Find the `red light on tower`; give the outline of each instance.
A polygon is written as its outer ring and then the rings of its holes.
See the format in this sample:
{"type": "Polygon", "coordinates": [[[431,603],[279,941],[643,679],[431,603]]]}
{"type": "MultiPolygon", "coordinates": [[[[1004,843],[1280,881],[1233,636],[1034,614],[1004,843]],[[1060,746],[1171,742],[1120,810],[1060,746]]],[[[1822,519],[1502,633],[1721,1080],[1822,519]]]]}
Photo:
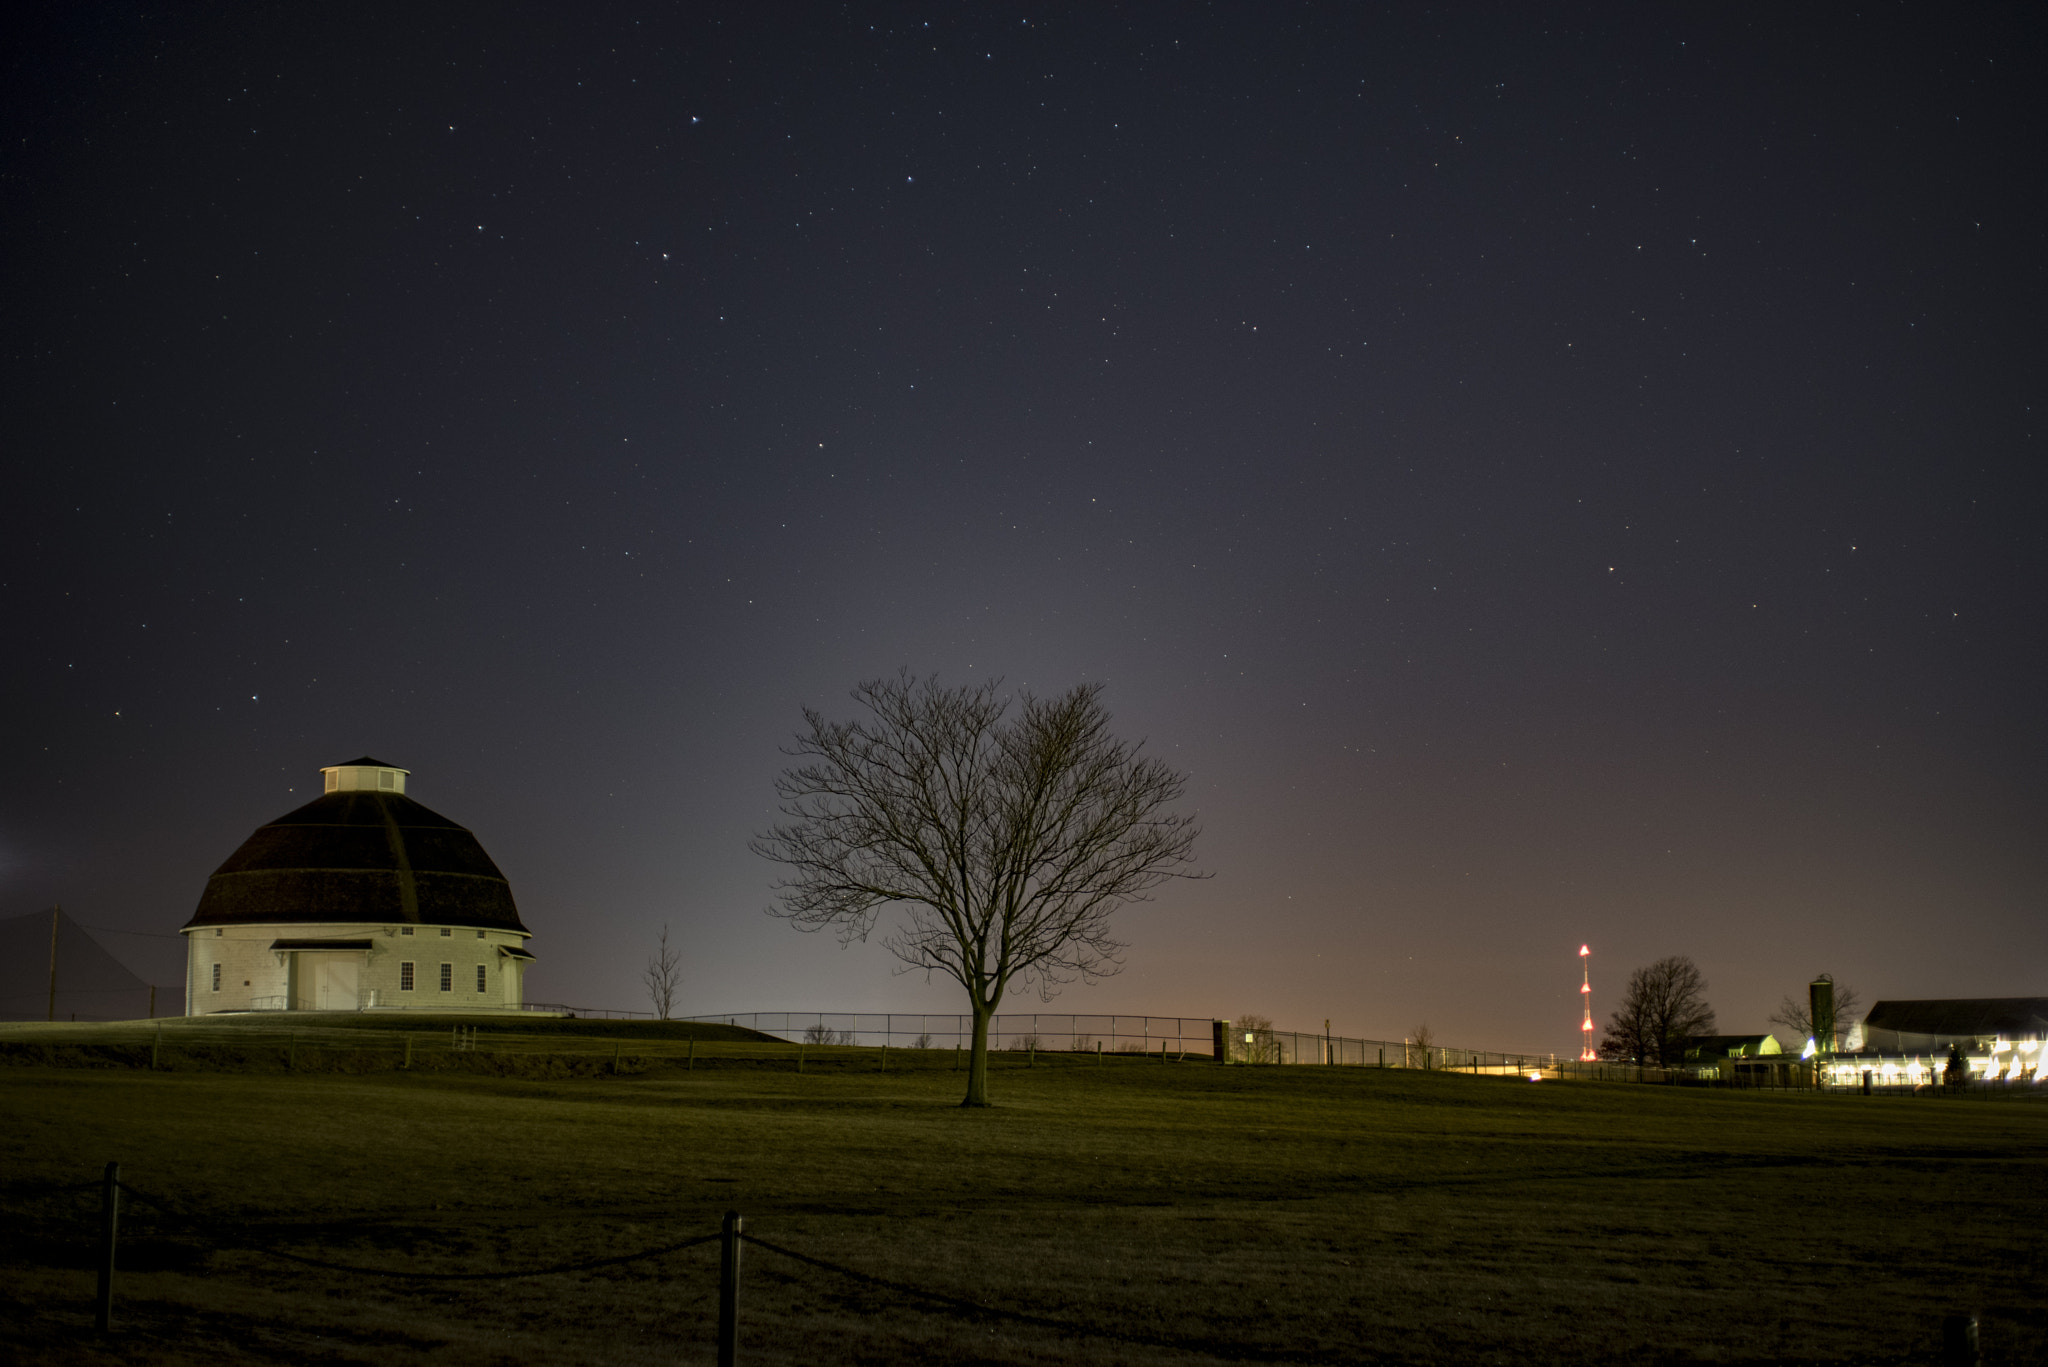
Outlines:
{"type": "Polygon", "coordinates": [[[1583,1042],[1580,1061],[1597,1061],[1598,1056],[1593,1046],[1594,1024],[1590,1008],[1589,946],[1582,944],[1579,954],[1582,961],[1582,1000],[1585,1009],[1581,1027],[1583,1042]]]}

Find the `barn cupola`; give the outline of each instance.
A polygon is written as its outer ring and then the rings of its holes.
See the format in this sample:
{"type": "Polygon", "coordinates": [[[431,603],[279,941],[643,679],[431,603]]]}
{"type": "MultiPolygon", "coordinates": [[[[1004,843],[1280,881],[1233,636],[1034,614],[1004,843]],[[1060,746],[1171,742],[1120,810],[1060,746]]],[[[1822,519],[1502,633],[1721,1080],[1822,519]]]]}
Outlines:
{"type": "Polygon", "coordinates": [[[323,767],[324,791],[331,793],[338,792],[371,791],[404,795],[408,770],[365,756],[338,765],[323,767]]]}

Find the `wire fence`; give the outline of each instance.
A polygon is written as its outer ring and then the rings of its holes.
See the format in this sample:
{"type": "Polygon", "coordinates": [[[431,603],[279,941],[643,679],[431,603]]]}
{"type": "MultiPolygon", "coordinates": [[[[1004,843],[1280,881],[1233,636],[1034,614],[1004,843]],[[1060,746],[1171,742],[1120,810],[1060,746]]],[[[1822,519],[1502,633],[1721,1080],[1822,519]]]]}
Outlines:
{"type": "MultiPolygon", "coordinates": [[[[748,1233],[739,1211],[726,1211],[719,1229],[620,1253],[512,1269],[455,1271],[353,1264],[307,1254],[253,1233],[262,1226],[245,1217],[230,1221],[209,1217],[123,1180],[119,1162],[109,1162],[101,1180],[45,1188],[47,1195],[99,1193],[96,1248],[95,1328],[102,1336],[115,1334],[123,1197],[151,1208],[158,1218],[152,1234],[176,1237],[203,1250],[239,1252],[274,1258],[335,1275],[431,1284],[500,1282],[583,1273],[643,1265],[640,1275],[672,1280],[658,1264],[674,1255],[714,1244],[719,1245],[716,1353],[721,1367],[737,1364],[742,1334],[742,1249],[749,1246],[808,1268],[892,1294],[914,1310],[1032,1326],[1075,1338],[1200,1352],[1245,1361],[1323,1362],[1339,1360],[1256,1344],[1226,1344],[1210,1337],[1134,1333],[1008,1307],[866,1271],[748,1233]]],[[[290,1218],[267,1223],[304,1233],[305,1221],[290,1218]]]]}
{"type": "MultiPolygon", "coordinates": [[[[960,1067],[972,1037],[972,1018],[966,1015],[777,1012],[688,1017],[672,1023],[730,1025],[755,1033],[755,1039],[700,1039],[662,1033],[652,1019],[628,1017],[603,1033],[578,1033],[574,1026],[508,1018],[502,1027],[468,1021],[435,1026],[416,1021],[382,1026],[350,1013],[347,1024],[321,1024],[322,1014],[167,1018],[109,1023],[23,1022],[0,1024],[0,1051],[79,1049],[104,1063],[157,1068],[277,1057],[286,1067],[340,1068],[343,1072],[438,1063],[439,1056],[486,1054],[514,1072],[527,1065],[588,1074],[591,1060],[608,1061],[612,1072],[681,1060],[691,1065],[805,1068],[806,1060],[834,1067],[960,1067]]],[[[1276,1030],[1261,1023],[1153,1015],[1006,1013],[991,1019],[989,1048],[1007,1066],[1044,1066],[1117,1057],[1175,1062],[1222,1060],[1233,1065],[1421,1070],[1461,1075],[1762,1090],[2048,1097],[2048,1080],[2033,1066],[1972,1067],[1952,1082],[1935,1059],[1883,1060],[1844,1056],[1737,1058],[1705,1066],[1666,1068],[1619,1062],[1276,1030]]]]}
{"type": "MultiPolygon", "coordinates": [[[[520,1268],[458,1271],[352,1264],[299,1252],[279,1240],[254,1237],[255,1224],[245,1217],[229,1222],[184,1209],[181,1204],[123,1181],[120,1162],[109,1162],[100,1180],[45,1188],[50,1196],[99,1192],[96,1248],[95,1329],[101,1336],[114,1336],[123,1196],[152,1208],[159,1218],[158,1234],[168,1233],[208,1251],[235,1251],[270,1257],[339,1276],[434,1285],[501,1282],[618,1269],[671,1282],[674,1276],[659,1265],[672,1256],[715,1244],[719,1246],[715,1355],[720,1367],[738,1367],[743,1332],[743,1248],[751,1247],[827,1275],[893,1294],[909,1310],[1029,1326],[1071,1338],[1194,1352],[1213,1359],[1321,1364],[1356,1361],[1351,1351],[1338,1355],[1256,1343],[1222,1341],[1215,1337],[1114,1330],[1069,1318],[1026,1311],[852,1267],[748,1232],[739,1211],[726,1211],[718,1229],[623,1252],[520,1268]]],[[[1979,1363],[1980,1324],[1975,1315],[1949,1315],[1942,1321],[1943,1362],[1979,1363]]],[[[303,1219],[270,1222],[306,1237],[303,1219]]]]}
{"type": "MultiPolygon", "coordinates": [[[[1040,1013],[1002,1013],[991,1018],[988,1037],[990,1049],[1018,1052],[1062,1053],[1156,1054],[1163,1047],[1173,1055],[1212,1056],[1213,1024],[1212,1019],[1144,1015],[1040,1013]]],[[[962,1014],[757,1012],[682,1017],[686,1022],[736,1025],[792,1043],[917,1049],[969,1047],[973,1038],[973,1016],[962,1014]]]]}

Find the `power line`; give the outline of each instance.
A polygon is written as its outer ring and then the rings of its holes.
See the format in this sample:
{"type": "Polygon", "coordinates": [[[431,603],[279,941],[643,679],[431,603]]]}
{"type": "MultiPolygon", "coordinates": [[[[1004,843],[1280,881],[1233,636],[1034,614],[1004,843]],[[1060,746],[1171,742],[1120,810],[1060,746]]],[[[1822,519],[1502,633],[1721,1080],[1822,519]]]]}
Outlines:
{"type": "Polygon", "coordinates": [[[159,938],[175,940],[183,940],[182,935],[167,935],[151,932],[140,932],[115,928],[86,925],[82,923],[73,922],[81,928],[104,933],[112,933],[153,938],[159,938]]]}

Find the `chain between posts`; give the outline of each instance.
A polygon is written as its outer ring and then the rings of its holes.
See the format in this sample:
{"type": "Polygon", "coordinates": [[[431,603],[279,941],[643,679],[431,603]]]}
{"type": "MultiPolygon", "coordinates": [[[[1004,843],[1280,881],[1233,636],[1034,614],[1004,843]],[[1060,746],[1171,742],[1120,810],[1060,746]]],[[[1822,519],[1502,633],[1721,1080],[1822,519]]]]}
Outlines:
{"type": "MultiPolygon", "coordinates": [[[[1205,1354],[1243,1361],[1331,1363],[1355,1359],[1189,1337],[1118,1332],[986,1304],[855,1269],[747,1233],[740,1212],[728,1210],[716,1232],[623,1254],[514,1271],[449,1273],[392,1270],[337,1263],[238,1239],[221,1238],[221,1246],[276,1257],[327,1271],[389,1279],[440,1282],[489,1282],[587,1271],[655,1258],[714,1243],[720,1244],[717,1343],[718,1367],[739,1367],[742,1253],[745,1243],[799,1263],[959,1314],[1012,1322],[1073,1336],[1205,1354]]],[[[221,1230],[220,1223],[182,1212],[166,1201],[121,1181],[119,1163],[109,1162],[100,1182],[63,1185],[54,1191],[85,1191],[97,1186],[103,1193],[95,1324],[101,1334],[112,1332],[115,1264],[120,1193],[124,1192],[172,1217],[209,1231],[221,1230]]],[[[1975,1316],[1951,1316],[1943,1322],[1943,1367],[1979,1367],[1978,1320],[1975,1316]]]]}

